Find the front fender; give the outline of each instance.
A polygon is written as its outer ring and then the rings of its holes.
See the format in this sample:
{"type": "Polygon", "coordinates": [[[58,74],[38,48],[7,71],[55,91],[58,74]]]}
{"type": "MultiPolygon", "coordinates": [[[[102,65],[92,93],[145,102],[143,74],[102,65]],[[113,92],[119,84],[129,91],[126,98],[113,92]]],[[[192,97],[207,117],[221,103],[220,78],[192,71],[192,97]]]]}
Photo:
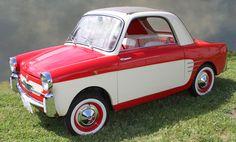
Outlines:
{"type": "Polygon", "coordinates": [[[57,83],[54,84],[53,88],[53,92],[55,95],[55,106],[59,116],[65,116],[73,100],[78,94],[80,92],[86,88],[93,86],[97,86],[102,88],[106,90],[109,95],[110,93],[111,103],[112,105],[116,105],[118,103],[117,92],[117,72],[108,72],[110,73],[105,73],[103,74],[86,77],[78,79],[71,80],[57,83]]]}

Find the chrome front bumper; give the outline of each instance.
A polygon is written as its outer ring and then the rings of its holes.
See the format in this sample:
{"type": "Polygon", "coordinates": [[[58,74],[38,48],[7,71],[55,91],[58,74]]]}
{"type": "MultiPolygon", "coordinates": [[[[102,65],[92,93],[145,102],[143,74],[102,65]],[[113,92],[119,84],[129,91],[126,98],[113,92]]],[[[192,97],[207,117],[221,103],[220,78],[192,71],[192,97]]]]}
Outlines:
{"type": "Polygon", "coordinates": [[[12,73],[10,77],[10,85],[12,90],[19,93],[21,97],[26,98],[29,103],[34,106],[38,107],[43,108],[44,113],[49,117],[55,117],[57,114],[56,107],[55,109],[54,95],[50,93],[45,95],[43,101],[43,102],[37,100],[31,97],[25,92],[24,91],[19,84],[18,79],[18,75],[14,73],[12,73]]]}

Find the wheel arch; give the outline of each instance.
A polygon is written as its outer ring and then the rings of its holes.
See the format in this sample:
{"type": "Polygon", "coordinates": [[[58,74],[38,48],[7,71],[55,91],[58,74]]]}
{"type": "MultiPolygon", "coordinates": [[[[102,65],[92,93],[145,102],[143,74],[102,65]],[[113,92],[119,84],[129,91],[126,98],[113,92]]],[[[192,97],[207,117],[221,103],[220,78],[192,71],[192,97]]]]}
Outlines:
{"type": "Polygon", "coordinates": [[[216,67],[214,63],[210,61],[207,61],[203,62],[198,65],[197,66],[194,70],[192,74],[190,79],[189,80],[187,84],[188,88],[189,88],[194,81],[194,80],[196,77],[198,72],[201,68],[202,66],[206,65],[210,65],[213,69],[215,75],[217,75],[217,71],[216,67]]]}
{"type": "Polygon", "coordinates": [[[113,109],[112,102],[110,95],[104,88],[97,86],[89,86],[91,87],[87,87],[83,89],[79,92],[76,94],[71,103],[77,99],[82,95],[86,95],[86,93],[91,91],[94,92],[94,90],[97,94],[98,95],[102,96],[102,98],[106,101],[110,111],[111,110],[113,109]]]}
{"type": "Polygon", "coordinates": [[[199,65],[198,71],[202,66],[206,65],[210,65],[211,66],[213,70],[215,75],[219,74],[217,73],[217,69],[214,63],[210,61],[205,61],[207,62],[203,62],[201,65],[200,67],[199,65]]]}

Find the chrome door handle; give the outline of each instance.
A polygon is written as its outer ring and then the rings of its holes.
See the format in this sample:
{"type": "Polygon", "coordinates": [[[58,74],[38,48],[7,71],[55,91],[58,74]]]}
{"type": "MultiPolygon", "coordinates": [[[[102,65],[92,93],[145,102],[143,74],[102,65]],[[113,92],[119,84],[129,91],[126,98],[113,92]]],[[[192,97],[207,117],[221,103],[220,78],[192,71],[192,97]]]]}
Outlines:
{"type": "Polygon", "coordinates": [[[128,57],[124,58],[120,58],[120,61],[126,61],[132,59],[132,57],[128,57]]]}

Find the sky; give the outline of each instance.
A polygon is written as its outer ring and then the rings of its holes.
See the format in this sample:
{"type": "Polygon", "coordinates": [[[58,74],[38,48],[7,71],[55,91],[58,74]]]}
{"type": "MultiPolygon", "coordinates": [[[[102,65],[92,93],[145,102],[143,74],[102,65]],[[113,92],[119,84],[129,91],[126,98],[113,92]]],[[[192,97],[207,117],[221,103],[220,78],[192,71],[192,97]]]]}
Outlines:
{"type": "Polygon", "coordinates": [[[236,19],[235,21],[236,10],[235,6],[236,2],[235,0],[128,0],[70,0],[0,0],[0,81],[8,80],[10,73],[8,63],[8,58],[26,52],[56,45],[62,45],[82,15],[87,11],[99,8],[119,6],[140,6],[154,8],[169,11],[178,15],[185,24],[190,33],[194,38],[204,40],[210,42],[226,42],[230,50],[236,51],[236,19]]]}

